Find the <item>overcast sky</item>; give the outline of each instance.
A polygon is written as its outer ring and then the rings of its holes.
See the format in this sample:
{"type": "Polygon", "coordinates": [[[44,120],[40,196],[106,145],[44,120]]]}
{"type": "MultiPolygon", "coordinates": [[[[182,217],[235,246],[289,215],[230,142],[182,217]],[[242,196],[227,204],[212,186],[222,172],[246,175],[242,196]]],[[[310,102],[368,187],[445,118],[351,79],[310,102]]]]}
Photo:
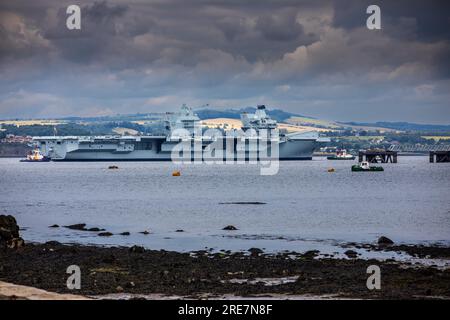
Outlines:
{"type": "Polygon", "coordinates": [[[450,1],[402,0],[389,1],[267,0],[146,0],[127,1],[1,0],[0,5],[0,118],[57,117],[75,115],[83,116],[175,110],[183,103],[196,107],[206,104],[216,108],[243,107],[261,104],[319,118],[345,121],[402,121],[450,124],[450,1]],[[81,30],[67,30],[66,25],[66,9],[69,4],[78,4],[81,8],[81,30]],[[368,4],[377,4],[381,7],[382,30],[367,30],[366,25],[368,4]]]}

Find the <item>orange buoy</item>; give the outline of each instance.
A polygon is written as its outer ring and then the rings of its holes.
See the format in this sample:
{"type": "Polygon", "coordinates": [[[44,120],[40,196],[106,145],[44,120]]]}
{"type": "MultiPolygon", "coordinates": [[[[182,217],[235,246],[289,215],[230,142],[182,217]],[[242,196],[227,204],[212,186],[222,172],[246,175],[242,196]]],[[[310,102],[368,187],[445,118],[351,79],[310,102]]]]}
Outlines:
{"type": "Polygon", "coordinates": [[[180,176],[181,175],[180,171],[177,170],[172,172],[172,176],[180,176]]]}

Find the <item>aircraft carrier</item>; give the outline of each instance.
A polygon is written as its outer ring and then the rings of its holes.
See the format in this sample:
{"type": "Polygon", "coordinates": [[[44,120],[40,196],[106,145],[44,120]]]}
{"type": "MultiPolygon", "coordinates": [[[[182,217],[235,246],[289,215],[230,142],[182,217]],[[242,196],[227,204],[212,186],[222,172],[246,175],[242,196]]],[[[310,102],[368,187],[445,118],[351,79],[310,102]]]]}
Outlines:
{"type": "MultiPolygon", "coordinates": [[[[137,136],[42,136],[33,138],[33,145],[38,147],[43,156],[47,157],[53,161],[173,161],[173,151],[180,142],[187,143],[200,143],[202,155],[214,142],[215,148],[223,149],[223,153],[234,158],[239,158],[239,148],[244,148],[242,153],[247,161],[252,155],[252,148],[259,148],[259,152],[264,151],[268,156],[273,155],[272,150],[260,150],[260,148],[272,149],[270,143],[262,144],[262,140],[272,141],[278,146],[277,159],[282,160],[311,160],[313,152],[318,143],[330,141],[326,138],[320,137],[318,133],[313,131],[293,133],[283,133],[277,129],[277,122],[268,116],[263,105],[258,106],[255,113],[241,113],[242,129],[228,131],[222,135],[208,135],[202,127],[201,121],[191,108],[183,105],[179,113],[167,113],[164,122],[165,134],[159,135],[137,136]],[[243,133],[247,140],[257,137],[258,142],[254,144],[247,142],[243,144],[238,143],[243,137],[237,133],[243,133]]],[[[196,152],[194,147],[190,158],[196,159],[196,152]]]]}

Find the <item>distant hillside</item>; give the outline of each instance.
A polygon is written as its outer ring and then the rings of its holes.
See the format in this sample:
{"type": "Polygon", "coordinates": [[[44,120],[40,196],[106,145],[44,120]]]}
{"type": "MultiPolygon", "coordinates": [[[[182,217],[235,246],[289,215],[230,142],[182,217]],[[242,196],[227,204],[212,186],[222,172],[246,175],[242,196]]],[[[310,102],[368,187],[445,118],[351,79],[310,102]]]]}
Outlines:
{"type": "MultiPolygon", "coordinates": [[[[240,120],[232,118],[214,118],[212,119],[208,119],[202,120],[202,124],[207,127],[214,128],[222,128],[227,130],[232,129],[239,129],[243,126],[240,120]]],[[[312,131],[325,132],[330,131],[330,129],[326,129],[309,126],[301,126],[285,123],[278,123],[278,129],[282,130],[286,130],[288,132],[297,132],[312,131]]]]}
{"type": "Polygon", "coordinates": [[[295,125],[312,126],[320,128],[337,129],[342,128],[342,125],[337,124],[336,122],[317,119],[309,117],[295,116],[285,120],[287,123],[295,125]]]}
{"type": "MultiPolygon", "coordinates": [[[[8,133],[17,134],[19,131],[24,134],[40,135],[44,134],[53,134],[55,125],[58,127],[58,134],[68,133],[85,134],[110,134],[119,132],[113,128],[126,128],[145,133],[153,132],[158,125],[157,122],[164,117],[164,112],[158,113],[154,112],[152,113],[118,114],[105,116],[91,117],[70,117],[51,119],[44,119],[0,120],[0,127],[8,128],[8,133]]],[[[327,130],[342,130],[365,131],[392,132],[419,132],[429,134],[435,133],[438,136],[450,133],[450,125],[443,125],[421,124],[405,122],[376,122],[372,123],[364,122],[341,122],[329,120],[325,120],[289,112],[278,109],[266,109],[268,115],[280,123],[301,127],[310,127],[327,130]]],[[[256,112],[256,107],[245,107],[233,109],[215,109],[209,108],[199,108],[194,110],[201,120],[214,119],[234,119],[239,120],[241,113],[245,112],[252,113],[256,112]]],[[[157,128],[158,132],[161,128],[157,128]]]]}
{"type": "MultiPolygon", "coordinates": [[[[220,110],[208,109],[198,109],[194,111],[198,116],[201,119],[229,118],[230,119],[240,119],[240,114],[244,112],[253,113],[256,111],[256,107],[245,107],[247,108],[235,109],[220,110]]],[[[301,115],[296,114],[288,112],[278,109],[268,109],[266,111],[269,116],[279,122],[284,122],[288,119],[292,117],[301,117],[301,115]]]]}
{"type": "Polygon", "coordinates": [[[66,117],[59,119],[68,122],[100,122],[123,121],[129,121],[148,120],[152,120],[159,119],[163,113],[137,113],[135,114],[120,114],[103,116],[93,117],[66,117]]]}
{"type": "Polygon", "coordinates": [[[380,122],[370,123],[348,122],[343,122],[343,124],[354,126],[365,126],[380,127],[387,128],[395,130],[404,131],[419,131],[440,132],[450,132],[450,125],[438,125],[424,124],[420,124],[405,122],[380,122]]]}
{"type": "MultiPolygon", "coordinates": [[[[150,120],[160,119],[165,114],[162,112],[160,113],[147,113],[125,114],[121,114],[93,117],[65,117],[60,120],[66,121],[100,122],[107,121],[127,121],[150,120]]],[[[256,107],[246,107],[238,109],[229,109],[221,110],[206,108],[194,109],[194,112],[198,115],[200,119],[229,118],[230,119],[240,119],[240,114],[244,112],[253,113],[256,111],[256,107]]],[[[301,115],[296,114],[277,109],[265,110],[272,118],[280,122],[282,122],[292,117],[301,117],[301,115]]]]}
{"type": "Polygon", "coordinates": [[[367,131],[376,131],[385,132],[396,131],[396,130],[388,128],[376,126],[364,126],[360,125],[360,126],[343,123],[312,118],[310,117],[300,117],[292,117],[284,121],[290,124],[304,126],[312,126],[318,128],[337,130],[349,130],[362,131],[360,130],[367,131]]]}

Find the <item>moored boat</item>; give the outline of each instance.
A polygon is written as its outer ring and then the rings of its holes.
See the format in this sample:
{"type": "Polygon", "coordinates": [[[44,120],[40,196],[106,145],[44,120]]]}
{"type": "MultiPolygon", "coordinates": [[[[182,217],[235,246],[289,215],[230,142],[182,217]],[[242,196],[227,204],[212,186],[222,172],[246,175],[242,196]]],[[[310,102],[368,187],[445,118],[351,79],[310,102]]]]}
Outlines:
{"type": "Polygon", "coordinates": [[[19,160],[22,162],[49,162],[50,160],[50,158],[43,155],[42,154],[38,148],[35,148],[27,154],[26,159],[19,160]]]}
{"type": "Polygon", "coordinates": [[[368,171],[384,171],[384,168],[380,166],[370,166],[369,162],[365,161],[364,161],[360,163],[351,167],[351,170],[355,172],[368,171]]]}
{"type": "Polygon", "coordinates": [[[355,158],[355,156],[351,154],[347,153],[348,152],[344,149],[338,149],[335,154],[327,157],[328,160],[354,160],[355,158]]]}

